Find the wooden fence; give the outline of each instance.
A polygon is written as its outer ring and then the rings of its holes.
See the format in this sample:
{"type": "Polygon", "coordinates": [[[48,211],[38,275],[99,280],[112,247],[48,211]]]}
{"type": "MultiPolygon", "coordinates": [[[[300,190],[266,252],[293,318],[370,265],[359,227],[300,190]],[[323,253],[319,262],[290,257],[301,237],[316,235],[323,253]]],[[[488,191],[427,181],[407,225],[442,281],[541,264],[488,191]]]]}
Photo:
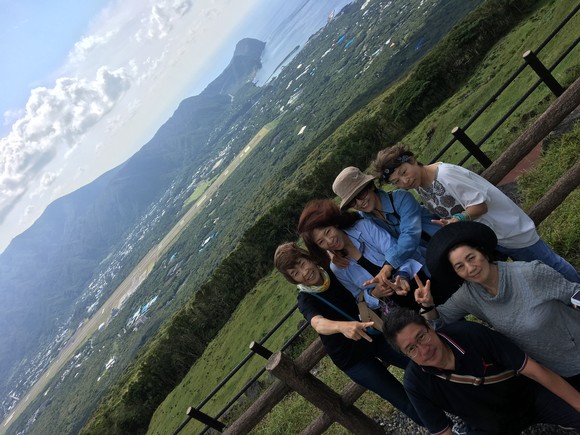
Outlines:
{"type": "MultiPolygon", "coordinates": [[[[282,353],[301,333],[308,325],[304,325],[283,347],[281,351],[273,353],[262,345],[296,309],[295,305],[260,342],[251,344],[251,351],[209,395],[196,407],[188,407],[186,420],[173,432],[178,434],[193,417],[206,425],[203,434],[212,429],[229,434],[246,434],[278,403],[293,390],[299,393],[321,410],[322,414],[304,430],[303,434],[322,434],[334,421],[339,423],[354,433],[369,434],[384,433],[380,426],[353,405],[366,389],[353,383],[349,384],[341,394],[336,393],[309,373],[325,354],[321,342],[317,338],[294,362],[282,353]],[[252,357],[256,353],[269,360],[266,367],[250,380],[240,392],[213,418],[200,410],[233,375],[252,357]],[[278,378],[235,422],[228,427],[218,420],[258,379],[266,370],[278,378]]],[[[558,32],[580,9],[579,4],[534,52],[530,50],[523,54],[525,62],[467,122],[463,127],[455,127],[452,131],[453,137],[430,162],[438,161],[457,139],[469,152],[461,161],[461,165],[472,155],[486,168],[481,176],[496,185],[544,138],[569,114],[580,105],[580,77],[565,90],[550,73],[578,45],[579,37],[565,50],[555,63],[547,69],[536,56],[558,32]],[[545,83],[552,92],[558,97],[544,113],[508,147],[496,161],[492,162],[480,148],[483,144],[541,83],[545,83]],[[538,74],[539,78],[477,144],[466,133],[467,128],[482,114],[528,65],[538,74]]],[[[575,189],[580,185],[580,160],[548,191],[528,213],[537,225],[541,222],[575,189]]]]}

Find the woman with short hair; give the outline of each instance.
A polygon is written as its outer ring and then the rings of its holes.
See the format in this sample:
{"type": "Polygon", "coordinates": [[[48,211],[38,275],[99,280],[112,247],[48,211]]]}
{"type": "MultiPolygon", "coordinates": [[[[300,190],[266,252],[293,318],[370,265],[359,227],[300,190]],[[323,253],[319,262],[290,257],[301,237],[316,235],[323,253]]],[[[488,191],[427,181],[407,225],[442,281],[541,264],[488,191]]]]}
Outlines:
{"type": "Polygon", "coordinates": [[[497,251],[518,261],[528,261],[539,260],[558,271],[569,281],[580,282],[580,276],[573,266],[557,254],[539,237],[534,223],[528,215],[496,187],[480,176],[462,167],[441,162],[425,165],[419,163],[406,145],[399,144],[379,152],[372,166],[375,174],[384,181],[406,190],[415,189],[428,209],[442,219],[434,221],[444,226],[462,221],[477,221],[488,225],[496,233],[498,240],[497,251]]]}
{"type": "Polygon", "coordinates": [[[288,281],[298,286],[298,309],[319,335],[328,354],[336,366],[357,383],[379,395],[420,425],[421,421],[407,396],[401,383],[388,371],[387,366],[392,365],[405,369],[409,361],[408,358],[394,351],[386,342],[381,332],[373,328],[373,322],[358,322],[358,309],[356,301],[351,294],[337,279],[333,273],[319,266],[308,252],[293,243],[284,243],[277,248],[274,257],[275,267],[288,281]]]}
{"type": "Polygon", "coordinates": [[[443,273],[455,274],[466,281],[443,305],[434,306],[428,284],[419,286],[415,293],[416,300],[426,307],[423,314],[426,319],[436,321],[435,326],[451,323],[470,313],[492,325],[494,329],[511,339],[524,351],[543,365],[564,377],[569,378],[570,383],[580,386],[580,311],[571,306],[571,296],[580,289],[580,284],[570,282],[551,268],[538,261],[530,262],[492,262],[492,255],[497,243],[496,235],[489,226],[476,222],[460,222],[443,228],[435,234],[428,246],[427,255],[429,266],[438,269],[443,273]]]}

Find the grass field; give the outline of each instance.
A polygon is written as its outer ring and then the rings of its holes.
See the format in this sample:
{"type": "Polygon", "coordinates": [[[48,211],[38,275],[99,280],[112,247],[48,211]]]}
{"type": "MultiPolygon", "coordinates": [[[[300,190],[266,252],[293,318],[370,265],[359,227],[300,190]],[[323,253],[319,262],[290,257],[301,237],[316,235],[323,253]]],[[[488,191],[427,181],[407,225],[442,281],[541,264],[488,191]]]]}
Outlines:
{"type": "MultiPolygon", "coordinates": [[[[228,323],[187,376],[158,409],[151,422],[149,434],[161,434],[174,430],[183,420],[188,406],[196,406],[245,355],[250,341],[260,339],[295,302],[295,290],[275,273],[263,280],[242,302],[228,323]]],[[[463,124],[474,112],[522,62],[521,54],[528,49],[534,49],[574,6],[568,2],[545,1],[532,16],[503,39],[482,59],[481,66],[463,88],[428,117],[404,139],[417,153],[422,161],[429,161],[451,137],[450,132],[454,126],[463,124]]],[[[519,181],[524,209],[528,208],[544,194],[559,176],[578,159],[580,145],[580,125],[571,132],[553,143],[535,167],[519,181]]],[[[577,190],[538,228],[541,234],[560,254],[570,259],[576,266],[580,266],[580,220],[580,195],[577,190]]],[[[536,92],[482,148],[494,159],[555,99],[544,85],[536,92]]],[[[278,434],[299,433],[319,412],[294,393],[276,407],[253,432],[257,434],[278,434]]],[[[476,142],[536,78],[531,71],[526,71],[486,113],[467,132],[476,142]]],[[[201,410],[213,416],[227,402],[264,363],[258,356],[209,403],[201,410]]],[[[575,38],[580,27],[580,18],[576,17],[558,37],[541,52],[540,59],[549,65],[557,55],[555,48],[566,46],[575,38]]],[[[391,406],[367,391],[356,405],[370,416],[384,415],[392,412],[391,406]]],[[[339,391],[346,384],[346,377],[324,358],[317,376],[339,391]]],[[[579,75],[578,56],[573,53],[553,73],[564,86],[570,83],[579,75]]],[[[295,331],[301,317],[297,313],[266,346],[274,350],[295,331]]],[[[443,161],[456,162],[466,153],[459,144],[443,157],[443,161]]],[[[204,427],[193,419],[181,433],[197,434],[204,427]]],[[[335,424],[330,431],[334,434],[348,433],[335,424]]],[[[363,111],[372,114],[372,104],[363,111]]],[[[478,165],[471,162],[469,166],[478,171],[478,165]]]]}

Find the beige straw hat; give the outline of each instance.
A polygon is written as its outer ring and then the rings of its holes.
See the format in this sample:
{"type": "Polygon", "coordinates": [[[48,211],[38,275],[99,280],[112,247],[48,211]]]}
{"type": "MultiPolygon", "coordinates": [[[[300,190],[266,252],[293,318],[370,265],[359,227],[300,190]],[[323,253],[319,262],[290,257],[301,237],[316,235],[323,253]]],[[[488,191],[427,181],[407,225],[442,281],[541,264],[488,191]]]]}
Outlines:
{"type": "Polygon", "coordinates": [[[335,194],[341,198],[340,208],[342,209],[346,208],[357,195],[370,183],[378,177],[370,175],[366,175],[361,172],[360,169],[351,166],[343,169],[333,182],[332,188],[335,194]]]}

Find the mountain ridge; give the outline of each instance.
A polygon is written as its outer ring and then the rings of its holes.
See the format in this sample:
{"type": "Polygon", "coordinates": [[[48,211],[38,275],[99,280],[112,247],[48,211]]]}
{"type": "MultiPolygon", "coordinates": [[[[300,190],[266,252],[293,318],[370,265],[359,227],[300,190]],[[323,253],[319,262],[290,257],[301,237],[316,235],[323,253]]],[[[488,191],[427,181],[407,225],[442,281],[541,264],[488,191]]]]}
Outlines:
{"type": "Polygon", "coordinates": [[[15,238],[0,256],[0,327],[4,332],[0,338],[0,372],[6,374],[0,380],[0,395],[4,396],[19,360],[32,358],[36,348],[49,342],[63,323],[74,329],[85,307],[75,307],[98,265],[111,251],[119,240],[169,187],[174,179],[184,173],[186,168],[203,164],[212,150],[206,148],[207,139],[221,116],[231,103],[230,93],[252,80],[261,63],[259,59],[266,43],[245,37],[236,46],[232,60],[223,72],[198,95],[184,99],[169,119],[143,147],[129,159],[76,191],[51,203],[37,221],[26,231],[15,238]]]}

